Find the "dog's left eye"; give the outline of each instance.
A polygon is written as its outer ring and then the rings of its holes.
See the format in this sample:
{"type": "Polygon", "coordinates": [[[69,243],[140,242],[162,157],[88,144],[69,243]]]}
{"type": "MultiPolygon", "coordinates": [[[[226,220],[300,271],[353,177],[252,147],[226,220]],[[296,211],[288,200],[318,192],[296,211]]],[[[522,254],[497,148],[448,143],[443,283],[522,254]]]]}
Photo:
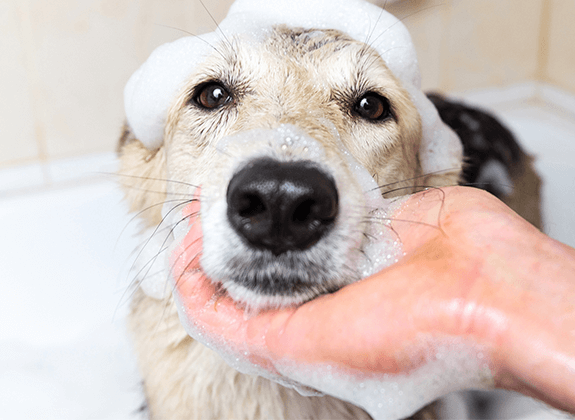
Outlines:
{"type": "Polygon", "coordinates": [[[363,118],[374,121],[379,121],[387,119],[392,115],[391,110],[391,106],[388,99],[374,92],[368,92],[358,99],[355,105],[355,111],[363,118]]]}
{"type": "Polygon", "coordinates": [[[194,98],[196,103],[202,107],[206,109],[215,109],[220,107],[230,102],[232,97],[228,91],[220,84],[216,82],[212,82],[200,87],[199,91],[194,98]]]}

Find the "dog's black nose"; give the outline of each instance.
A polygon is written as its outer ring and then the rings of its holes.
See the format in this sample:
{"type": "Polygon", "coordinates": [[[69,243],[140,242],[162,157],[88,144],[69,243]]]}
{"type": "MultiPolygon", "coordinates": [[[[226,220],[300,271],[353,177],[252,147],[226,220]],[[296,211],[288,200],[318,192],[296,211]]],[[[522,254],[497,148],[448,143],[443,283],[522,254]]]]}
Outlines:
{"type": "Polygon", "coordinates": [[[289,250],[304,250],[311,247],[333,227],[338,211],[338,194],[333,178],[317,169],[311,161],[283,162],[265,158],[253,161],[232,177],[227,189],[228,218],[235,231],[255,248],[270,250],[273,254],[278,255],[289,250]]]}

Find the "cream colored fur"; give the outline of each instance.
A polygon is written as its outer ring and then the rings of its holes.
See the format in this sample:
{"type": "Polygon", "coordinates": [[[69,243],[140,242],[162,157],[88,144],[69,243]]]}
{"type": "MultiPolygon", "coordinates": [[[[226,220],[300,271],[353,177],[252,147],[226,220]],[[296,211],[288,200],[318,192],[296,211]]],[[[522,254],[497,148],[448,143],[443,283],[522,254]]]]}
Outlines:
{"type": "MultiPolygon", "coordinates": [[[[147,150],[127,129],[120,142],[121,172],[127,199],[133,211],[141,211],[146,226],[154,226],[161,222],[161,203],[172,194],[191,195],[194,188],[186,184],[201,185],[203,189],[222,182],[221,176],[213,171],[221,158],[215,150],[220,140],[226,136],[257,128],[274,128],[281,124],[291,124],[300,128],[322,145],[331,161],[336,165],[344,159],[334,143],[334,128],[350,152],[373,176],[379,185],[393,184],[393,188],[408,187],[397,191],[395,195],[410,193],[416,185],[451,185],[458,182],[458,171],[425,176],[421,171],[418,153],[421,136],[419,116],[409,96],[378,55],[367,46],[335,31],[305,31],[279,27],[262,43],[245,42],[241,39],[223,40],[203,65],[189,77],[189,81],[171,106],[162,147],[154,151],[147,150]],[[381,92],[390,100],[395,118],[380,124],[363,123],[346,111],[348,96],[361,89],[381,92]],[[238,101],[229,111],[206,113],[188,104],[194,87],[209,80],[221,80],[235,88],[238,101]]],[[[188,336],[181,325],[172,299],[156,300],[137,289],[133,300],[129,326],[143,379],[150,416],[155,419],[359,419],[370,417],[359,408],[330,397],[304,397],[295,392],[264,379],[241,374],[225,364],[216,354],[188,336]]],[[[418,413],[417,418],[432,418],[432,409],[418,413]]]]}

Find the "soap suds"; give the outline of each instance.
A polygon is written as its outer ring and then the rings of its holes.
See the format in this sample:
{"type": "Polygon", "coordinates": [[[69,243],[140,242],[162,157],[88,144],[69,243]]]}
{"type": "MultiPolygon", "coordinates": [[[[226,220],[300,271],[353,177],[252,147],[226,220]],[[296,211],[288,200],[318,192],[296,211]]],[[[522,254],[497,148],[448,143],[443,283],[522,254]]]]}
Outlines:
{"type": "Polygon", "coordinates": [[[451,392],[472,388],[477,389],[487,389],[493,385],[493,376],[483,349],[471,341],[456,337],[440,339],[436,338],[429,342],[425,363],[409,373],[396,375],[382,374],[366,377],[365,373],[345,373],[336,366],[326,364],[305,366],[291,361],[279,362],[275,365],[278,372],[312,388],[320,389],[328,394],[360,406],[364,409],[376,420],[396,420],[410,416],[426,405],[451,392]]]}
{"type": "Polygon", "coordinates": [[[379,53],[395,76],[399,78],[410,94],[422,118],[423,135],[421,150],[421,162],[424,173],[453,168],[456,172],[460,167],[462,148],[458,138],[440,119],[433,105],[420,90],[420,76],[416,53],[407,29],[397,18],[378,7],[363,0],[277,0],[271,3],[267,0],[236,0],[225,19],[220,23],[218,31],[195,37],[186,37],[157,48],[143,65],[131,77],[124,92],[126,116],[129,124],[138,139],[151,150],[156,149],[162,144],[167,113],[170,105],[189,77],[222,40],[221,32],[228,38],[239,35],[254,42],[262,41],[272,25],[283,24],[296,27],[340,30],[357,40],[367,43],[379,53]]]}

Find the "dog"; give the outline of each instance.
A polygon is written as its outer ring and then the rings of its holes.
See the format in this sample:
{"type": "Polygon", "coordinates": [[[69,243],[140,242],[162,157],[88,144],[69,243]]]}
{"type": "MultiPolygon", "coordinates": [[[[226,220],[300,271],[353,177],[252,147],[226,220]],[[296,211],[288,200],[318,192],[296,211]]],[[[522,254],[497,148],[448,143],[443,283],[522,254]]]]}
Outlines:
{"type": "MultiPolygon", "coordinates": [[[[539,180],[530,167],[530,159],[508,135],[501,141],[487,133],[480,142],[483,113],[434,95],[430,96],[444,119],[460,133],[466,157],[460,156],[455,164],[431,172],[423,157],[425,122],[411,93],[374,48],[337,29],[306,28],[274,24],[254,43],[239,37],[221,38],[200,65],[189,74],[171,102],[162,129],[161,144],[151,147],[130,123],[125,125],[118,147],[125,194],[131,210],[140,214],[144,230],[158,233],[163,220],[172,211],[200,193],[203,236],[202,270],[239,304],[251,309],[298,305],[321,294],[330,293],[366,275],[363,270],[372,230],[386,227],[372,212],[384,201],[428,188],[461,184],[484,185],[538,224],[537,184],[532,182],[526,192],[524,179],[539,180]]],[[[156,290],[143,280],[135,287],[129,319],[129,328],[143,379],[147,413],[153,419],[257,419],[370,419],[363,409],[329,396],[308,397],[263,378],[243,374],[230,367],[214,352],[189,336],[182,325],[170,289],[156,290]]],[[[433,404],[409,418],[436,419],[433,404]]],[[[139,270],[148,273],[154,269],[144,267],[139,270]]],[[[380,267],[371,265],[366,274],[380,267]]]]}

